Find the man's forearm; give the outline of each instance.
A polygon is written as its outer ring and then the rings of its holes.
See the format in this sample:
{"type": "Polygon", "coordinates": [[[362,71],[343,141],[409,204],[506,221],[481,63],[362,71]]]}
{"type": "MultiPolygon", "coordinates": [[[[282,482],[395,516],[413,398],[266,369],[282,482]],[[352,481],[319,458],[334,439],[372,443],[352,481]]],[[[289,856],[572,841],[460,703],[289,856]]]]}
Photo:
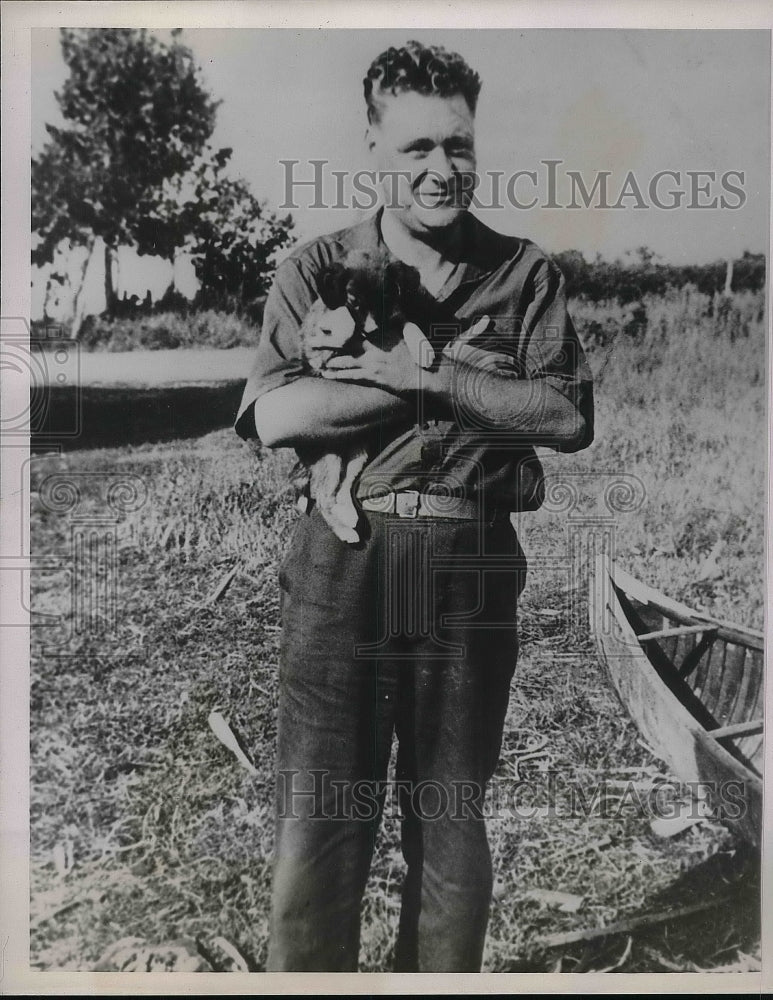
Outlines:
{"type": "Polygon", "coordinates": [[[444,361],[435,377],[427,380],[428,408],[443,419],[462,421],[468,428],[475,425],[477,415],[481,433],[509,431],[520,436],[530,444],[571,450],[580,445],[586,435],[585,421],[572,402],[542,378],[523,379],[489,369],[483,369],[444,361]]]}
{"type": "Polygon", "coordinates": [[[263,394],[255,403],[255,422],[258,435],[267,447],[304,447],[317,445],[331,448],[359,437],[379,427],[411,422],[415,417],[415,401],[408,401],[388,391],[371,386],[338,383],[311,377],[303,377],[263,394]]]}
{"type": "MultiPolygon", "coordinates": [[[[475,426],[477,414],[481,434],[508,431],[523,437],[525,443],[569,450],[584,446],[587,430],[584,419],[572,402],[544,379],[523,379],[499,372],[444,360],[438,371],[422,373],[418,391],[424,396],[426,416],[462,422],[469,430],[475,426]]],[[[255,430],[268,447],[333,447],[362,437],[377,428],[411,423],[416,419],[417,389],[399,393],[369,385],[304,377],[266,393],[255,402],[255,430]]]]}

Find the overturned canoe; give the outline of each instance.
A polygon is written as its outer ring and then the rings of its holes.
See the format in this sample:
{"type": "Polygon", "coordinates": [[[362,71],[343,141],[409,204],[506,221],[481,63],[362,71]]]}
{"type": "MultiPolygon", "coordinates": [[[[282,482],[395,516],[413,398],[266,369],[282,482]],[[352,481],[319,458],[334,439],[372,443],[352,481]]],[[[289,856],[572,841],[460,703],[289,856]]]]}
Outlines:
{"type": "Polygon", "coordinates": [[[667,763],[675,776],[705,793],[719,818],[749,842],[760,845],[762,828],[763,692],[764,643],[761,632],[717,620],[665,596],[621,570],[605,554],[596,558],[590,606],[591,626],[600,656],[625,707],[654,754],[667,763]]]}

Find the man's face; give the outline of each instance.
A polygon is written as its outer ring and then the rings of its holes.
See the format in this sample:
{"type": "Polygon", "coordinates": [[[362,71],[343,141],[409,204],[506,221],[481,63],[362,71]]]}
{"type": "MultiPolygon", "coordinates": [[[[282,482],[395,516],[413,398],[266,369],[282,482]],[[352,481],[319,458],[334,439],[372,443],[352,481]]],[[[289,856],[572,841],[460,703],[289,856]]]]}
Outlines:
{"type": "Polygon", "coordinates": [[[384,176],[382,183],[387,208],[395,213],[406,227],[417,234],[443,229],[453,224],[469,208],[475,175],[474,116],[462,95],[443,97],[404,92],[396,95],[385,95],[380,99],[383,103],[381,121],[373,123],[368,132],[369,148],[374,158],[374,168],[384,176]]]}

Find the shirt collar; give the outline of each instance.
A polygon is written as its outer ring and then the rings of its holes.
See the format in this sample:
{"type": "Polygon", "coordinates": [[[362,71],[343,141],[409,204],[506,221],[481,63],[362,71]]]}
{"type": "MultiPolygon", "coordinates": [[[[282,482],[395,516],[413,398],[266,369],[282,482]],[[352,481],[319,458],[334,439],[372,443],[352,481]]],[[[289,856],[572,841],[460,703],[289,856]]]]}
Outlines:
{"type": "MultiPolygon", "coordinates": [[[[502,262],[501,255],[496,253],[497,236],[468,211],[463,217],[464,235],[460,257],[456,268],[441,291],[444,298],[462,284],[480,280],[495,270],[502,262]]],[[[392,261],[396,259],[383,240],[380,224],[382,207],[367,218],[343,231],[340,236],[340,241],[345,251],[352,250],[382,254],[392,261]]]]}

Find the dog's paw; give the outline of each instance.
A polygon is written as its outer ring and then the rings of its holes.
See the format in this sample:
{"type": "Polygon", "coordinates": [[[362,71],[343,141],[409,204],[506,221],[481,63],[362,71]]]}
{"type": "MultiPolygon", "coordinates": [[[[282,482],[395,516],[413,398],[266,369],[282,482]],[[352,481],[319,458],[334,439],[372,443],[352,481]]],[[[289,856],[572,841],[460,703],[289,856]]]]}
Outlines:
{"type": "Polygon", "coordinates": [[[360,540],[359,534],[355,529],[344,526],[339,526],[334,530],[339,538],[344,541],[351,544],[357,544],[360,540]]]}
{"type": "Polygon", "coordinates": [[[357,510],[351,502],[339,503],[334,505],[331,511],[331,515],[344,527],[352,529],[356,528],[359,518],[359,514],[357,510]]]}

